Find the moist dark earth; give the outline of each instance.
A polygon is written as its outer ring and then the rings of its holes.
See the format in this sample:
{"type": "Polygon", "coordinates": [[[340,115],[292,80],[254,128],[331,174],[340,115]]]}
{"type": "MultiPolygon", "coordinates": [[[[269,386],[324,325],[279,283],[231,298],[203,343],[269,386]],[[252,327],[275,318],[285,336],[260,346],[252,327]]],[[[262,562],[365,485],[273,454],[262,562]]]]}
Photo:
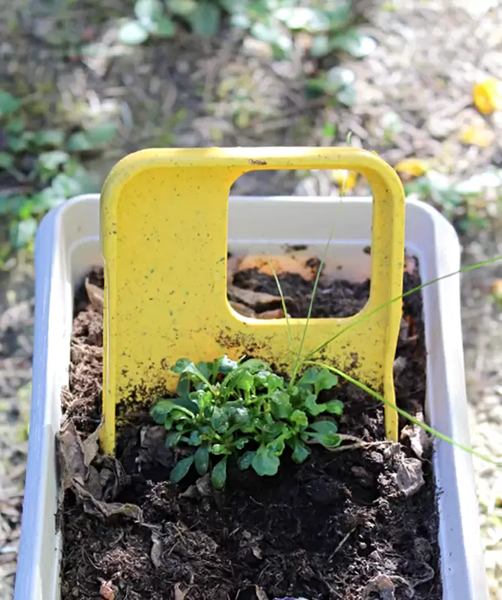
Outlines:
{"type": "MultiPolygon", "coordinates": [[[[355,387],[340,384],[335,395],[344,402],[344,414],[340,421],[340,432],[360,438],[368,443],[333,452],[315,447],[309,459],[300,467],[285,456],[278,476],[267,478],[230,468],[225,492],[214,492],[204,480],[189,479],[176,487],[167,480],[177,457],[163,446],[165,430],[153,425],[147,414],[136,415],[122,430],[117,443],[117,459],[95,454],[79,483],[67,486],[62,514],[64,553],[62,569],[62,600],[104,599],[109,600],[163,599],[170,600],[266,600],[298,598],[309,600],[406,600],[439,600],[442,596],[439,567],[438,524],[434,479],[426,445],[420,463],[403,435],[402,444],[379,443],[384,439],[382,406],[355,387]],[[410,483],[403,485],[403,474],[418,463],[421,474],[410,483]]],[[[103,325],[102,314],[91,305],[82,286],[76,296],[69,387],[62,396],[66,422],[81,442],[92,445],[90,435],[100,425],[103,325]]],[[[403,319],[395,366],[396,393],[399,405],[417,415],[422,412],[425,395],[425,352],[420,294],[413,294],[403,300],[403,319]]],[[[321,284],[313,310],[314,317],[343,316],[357,312],[368,299],[369,282],[357,284],[341,281],[321,284]]],[[[305,316],[313,284],[291,274],[279,276],[292,316],[305,316]]],[[[233,286],[277,295],[274,278],[254,270],[234,273],[233,286]]],[[[404,273],[405,291],[420,284],[416,274],[404,273]]],[[[102,288],[102,275],[95,270],[88,280],[102,288]]]]}

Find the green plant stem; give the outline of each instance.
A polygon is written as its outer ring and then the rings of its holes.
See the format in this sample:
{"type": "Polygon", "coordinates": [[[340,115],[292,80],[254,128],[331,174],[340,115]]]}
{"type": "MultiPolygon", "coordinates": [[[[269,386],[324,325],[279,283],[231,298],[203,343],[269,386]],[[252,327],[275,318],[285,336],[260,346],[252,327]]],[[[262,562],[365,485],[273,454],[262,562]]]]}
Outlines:
{"type": "Polygon", "coordinates": [[[502,467],[502,461],[493,459],[463,444],[456,441],[442,433],[434,429],[415,417],[395,405],[373,389],[342,371],[336,368],[318,361],[314,361],[306,360],[306,364],[312,365],[324,368],[352,383],[398,413],[399,414],[428,433],[470,454],[498,467],[502,467]]]}
{"type": "Polygon", "coordinates": [[[274,279],[280,295],[282,308],[285,316],[288,336],[289,341],[291,368],[291,373],[294,367],[295,361],[295,355],[294,351],[292,334],[291,329],[290,322],[284,295],[277,273],[270,259],[267,259],[270,268],[273,274],[274,279]]]}
{"type": "Polygon", "coordinates": [[[307,317],[300,344],[295,360],[291,375],[289,387],[293,387],[297,378],[298,372],[301,367],[301,357],[311,316],[320,278],[327,256],[328,251],[333,237],[334,236],[335,222],[333,222],[320,264],[319,265],[314,283],[313,290],[309,306],[307,317]]]}
{"type": "MultiPolygon", "coordinates": [[[[320,278],[334,234],[336,221],[334,221],[332,226],[330,232],[316,276],[306,321],[300,345],[293,368],[290,381],[290,387],[294,386],[299,371],[302,365],[301,355],[302,353],[311,316],[316,295],[320,278]]],[[[347,178],[347,173],[343,180],[340,192],[340,198],[344,198],[347,178]]],[[[347,144],[350,145],[352,132],[349,132],[347,139],[347,144]]]]}
{"type": "Polygon", "coordinates": [[[459,274],[465,273],[478,268],[492,264],[502,259],[502,255],[500,255],[463,268],[454,272],[446,274],[422,284],[384,303],[350,324],[337,333],[308,354],[300,361],[299,368],[304,364],[307,364],[314,355],[323,349],[353,327],[363,322],[371,316],[389,305],[440,281],[459,274]]]}

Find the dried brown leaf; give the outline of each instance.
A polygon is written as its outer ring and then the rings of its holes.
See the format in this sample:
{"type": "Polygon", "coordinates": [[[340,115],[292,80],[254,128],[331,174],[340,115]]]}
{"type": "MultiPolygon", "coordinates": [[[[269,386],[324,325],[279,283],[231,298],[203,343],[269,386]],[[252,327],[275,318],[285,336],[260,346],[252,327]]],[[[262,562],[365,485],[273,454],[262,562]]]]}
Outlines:
{"type": "Polygon", "coordinates": [[[104,290],[97,286],[91,283],[87,277],[85,280],[85,286],[88,297],[91,304],[96,311],[103,314],[104,308],[104,290]]]}
{"type": "MultiPolygon", "coordinates": [[[[250,307],[259,313],[261,309],[271,309],[277,307],[281,307],[281,299],[279,295],[274,295],[263,292],[259,292],[234,286],[230,286],[228,289],[228,296],[233,301],[250,307]]],[[[286,301],[292,301],[289,297],[286,301]]]]}
{"type": "Polygon", "coordinates": [[[111,581],[102,581],[100,588],[100,594],[104,600],[116,600],[116,588],[111,581]]]}
{"type": "MultiPolygon", "coordinates": [[[[415,424],[407,424],[403,429],[401,433],[401,441],[409,440],[410,446],[411,449],[417,458],[422,459],[427,452],[429,451],[432,444],[432,439],[423,428],[415,424]]],[[[423,414],[418,413],[414,416],[421,421],[424,421],[423,414]]]]}
{"type": "Polygon", "coordinates": [[[181,591],[181,585],[180,583],[176,583],[174,587],[174,600],[184,600],[186,595],[186,592],[181,591]]]}
{"type": "Polygon", "coordinates": [[[278,309],[271,310],[260,313],[257,316],[257,318],[266,320],[271,319],[278,319],[283,318],[285,317],[284,312],[282,308],[278,308],[278,309]]]}
{"type": "Polygon", "coordinates": [[[57,437],[57,451],[61,482],[63,491],[71,487],[74,481],[78,481],[83,486],[87,476],[88,471],[85,461],[85,453],[84,448],[74,424],[71,419],[64,423],[57,437]]]}
{"type": "Polygon", "coordinates": [[[99,450],[99,432],[102,426],[102,421],[97,429],[85,439],[83,443],[84,457],[84,461],[86,466],[90,465],[96,456],[99,450]]]}
{"type": "Polygon", "coordinates": [[[294,274],[298,274],[308,281],[314,280],[317,272],[317,265],[304,257],[297,257],[290,255],[271,257],[265,256],[247,256],[242,259],[238,269],[240,271],[251,269],[255,269],[261,272],[269,275],[287,273],[294,274]]]}
{"type": "Polygon", "coordinates": [[[231,282],[233,278],[233,275],[239,270],[239,266],[241,261],[241,257],[233,256],[232,256],[228,258],[227,263],[227,282],[231,282]]]}
{"type": "Polygon", "coordinates": [[[211,483],[211,478],[209,472],[196,481],[196,488],[201,497],[209,497],[213,495],[214,489],[211,483]]]}
{"type": "Polygon", "coordinates": [[[229,301],[230,306],[237,312],[241,315],[247,317],[251,318],[255,318],[257,316],[254,310],[249,307],[248,307],[243,304],[237,302],[229,301]]]}
{"type": "Polygon", "coordinates": [[[158,568],[160,567],[162,563],[161,559],[163,547],[162,544],[162,539],[158,532],[153,530],[151,534],[152,546],[150,554],[151,560],[155,567],[158,568]]]}
{"type": "Polygon", "coordinates": [[[126,503],[113,502],[109,503],[97,500],[92,494],[82,487],[76,484],[73,489],[78,499],[82,501],[85,512],[102,520],[117,516],[124,516],[137,521],[142,521],[142,511],[137,505],[126,503]]]}
{"type": "Polygon", "coordinates": [[[425,481],[423,476],[422,463],[419,459],[413,458],[402,458],[396,473],[396,484],[399,491],[405,495],[405,497],[410,497],[417,493],[425,484],[425,481]]]}
{"type": "Polygon", "coordinates": [[[109,456],[100,456],[100,483],[102,490],[102,495],[103,499],[110,501],[114,500],[118,495],[123,487],[129,483],[130,479],[121,463],[114,457],[109,456]]]}
{"type": "Polygon", "coordinates": [[[167,468],[171,468],[173,464],[173,452],[165,446],[165,440],[166,432],[164,426],[145,426],[141,428],[140,437],[142,450],[139,459],[142,461],[147,463],[153,460],[167,468]]]}
{"type": "Polygon", "coordinates": [[[363,599],[372,598],[376,593],[381,600],[395,600],[395,593],[394,595],[395,588],[394,584],[389,576],[384,574],[379,574],[368,582],[363,591],[363,599]]]}

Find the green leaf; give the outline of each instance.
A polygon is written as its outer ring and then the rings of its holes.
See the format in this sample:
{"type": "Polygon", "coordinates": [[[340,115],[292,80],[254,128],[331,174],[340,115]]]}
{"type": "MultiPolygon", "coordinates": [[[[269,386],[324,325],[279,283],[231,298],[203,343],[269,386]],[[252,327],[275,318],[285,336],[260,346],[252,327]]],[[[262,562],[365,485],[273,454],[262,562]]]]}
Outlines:
{"type": "Polygon", "coordinates": [[[196,9],[196,4],[195,0],[169,0],[169,10],[172,14],[184,17],[186,17],[192,13],[196,9]]]}
{"type": "Polygon", "coordinates": [[[313,385],[315,390],[315,394],[317,397],[322,390],[328,390],[338,384],[338,377],[326,369],[309,368],[303,375],[298,382],[298,386],[309,386],[313,385]]]}
{"type": "Polygon", "coordinates": [[[219,433],[223,433],[228,428],[229,422],[229,416],[227,412],[223,409],[217,406],[215,406],[212,413],[210,421],[213,428],[219,433]]]}
{"type": "Polygon", "coordinates": [[[279,457],[283,452],[285,447],[285,442],[283,437],[280,437],[267,444],[267,452],[274,455],[279,457]]]}
{"type": "Polygon", "coordinates": [[[41,147],[53,147],[58,148],[63,145],[65,137],[64,131],[55,129],[53,130],[45,130],[38,132],[36,132],[33,138],[33,142],[36,146],[41,147]]]}
{"type": "Polygon", "coordinates": [[[228,449],[222,444],[214,444],[211,448],[211,453],[215,455],[224,455],[229,453],[228,449]]]}
{"type": "Polygon", "coordinates": [[[337,93],[336,96],[339,102],[344,105],[350,108],[356,105],[357,99],[357,93],[355,87],[351,86],[347,86],[337,93]]]}
{"type": "Polygon", "coordinates": [[[167,434],[165,444],[166,447],[171,448],[177,446],[182,436],[182,432],[174,431],[172,431],[167,434]]]}
{"type": "Polygon", "coordinates": [[[5,127],[5,131],[9,133],[18,134],[22,133],[24,129],[24,122],[22,118],[18,117],[16,118],[9,119],[9,121],[5,127]]]}
{"type": "Polygon", "coordinates": [[[10,230],[10,238],[12,247],[14,250],[18,250],[27,246],[33,239],[35,235],[38,224],[37,219],[29,218],[13,225],[10,230]]]}
{"type": "Polygon", "coordinates": [[[217,365],[217,373],[222,374],[227,374],[235,370],[238,366],[237,362],[230,359],[225,355],[219,359],[218,358],[217,365]]]}
{"type": "Polygon", "coordinates": [[[93,149],[92,143],[85,132],[76,132],[69,137],[68,144],[68,150],[72,152],[89,151],[93,149]]]}
{"type": "Polygon", "coordinates": [[[190,380],[184,375],[183,375],[179,378],[176,390],[177,394],[181,397],[187,397],[190,392],[190,380]]]}
{"type": "Polygon", "coordinates": [[[297,383],[298,386],[315,386],[317,381],[320,370],[316,368],[312,367],[307,369],[297,383]]]}
{"type": "Polygon", "coordinates": [[[220,490],[224,488],[226,480],[227,474],[227,459],[225,456],[213,469],[211,474],[211,478],[212,484],[215,489],[220,490]]]}
{"type": "Polygon", "coordinates": [[[12,152],[17,153],[23,152],[27,148],[28,144],[28,140],[24,136],[12,135],[7,135],[7,146],[12,152]]]}
{"type": "Polygon", "coordinates": [[[14,156],[6,152],[0,152],[0,169],[9,169],[13,166],[14,162],[14,156]]]}
{"type": "Polygon", "coordinates": [[[269,365],[263,361],[258,359],[249,359],[239,364],[240,368],[244,369],[254,374],[255,374],[261,371],[270,371],[269,365]]]}
{"type": "Polygon", "coordinates": [[[254,386],[254,376],[247,371],[239,372],[233,381],[233,387],[249,392],[254,386]]]}
{"type": "Polygon", "coordinates": [[[118,36],[119,42],[125,45],[140,45],[148,39],[149,35],[145,28],[136,20],[132,20],[123,24],[120,29],[118,36]]]}
{"type": "Polygon", "coordinates": [[[21,105],[21,100],[13,96],[9,93],[5,91],[0,90],[0,117],[11,114],[18,110],[21,105]]]}
{"type": "Polygon", "coordinates": [[[192,446],[198,446],[202,443],[201,442],[200,434],[198,430],[192,430],[188,439],[187,438],[187,443],[192,446]]]}
{"type": "Polygon", "coordinates": [[[192,30],[198,35],[205,36],[213,36],[218,33],[220,26],[221,11],[216,5],[208,2],[200,2],[190,14],[189,19],[192,30]]]}
{"type": "Polygon", "coordinates": [[[329,390],[338,384],[338,377],[326,369],[322,369],[319,373],[315,387],[317,396],[322,390],[329,390]]]}
{"type": "Polygon", "coordinates": [[[180,398],[174,400],[168,399],[161,399],[151,408],[150,415],[155,422],[159,424],[165,424],[167,416],[169,415],[174,411],[178,413],[178,417],[181,413],[193,419],[194,413],[183,405],[186,399],[179,399],[180,398]],[[184,402],[179,403],[182,400],[184,402]]]}
{"type": "Polygon", "coordinates": [[[358,30],[353,28],[338,34],[331,40],[331,45],[332,49],[341,50],[346,52],[355,58],[364,58],[373,52],[376,47],[376,43],[374,39],[368,36],[361,35],[358,30]]]}
{"type": "Polygon", "coordinates": [[[310,50],[312,57],[317,58],[321,58],[327,56],[332,50],[331,43],[327,35],[318,35],[313,38],[312,43],[310,50]]]}
{"type": "Polygon", "coordinates": [[[233,423],[241,427],[245,427],[250,424],[251,418],[249,412],[247,408],[243,406],[239,406],[235,407],[231,407],[231,409],[228,413],[233,423]]]}
{"type": "Polygon", "coordinates": [[[296,30],[304,30],[311,33],[325,32],[331,30],[331,21],[329,16],[329,12],[321,9],[305,7],[284,7],[275,11],[275,16],[286,25],[289,29],[296,30]]]}
{"type": "Polygon", "coordinates": [[[337,433],[338,429],[336,422],[329,420],[322,420],[311,423],[309,427],[315,431],[321,433],[337,433]]]}
{"type": "Polygon", "coordinates": [[[44,189],[40,192],[32,197],[32,203],[31,212],[34,214],[41,214],[59,205],[64,202],[65,198],[63,198],[52,189],[52,186],[44,189]]]}
{"type": "Polygon", "coordinates": [[[309,423],[307,415],[303,411],[299,410],[294,410],[289,419],[291,423],[299,427],[307,427],[309,423]]]}
{"type": "Polygon", "coordinates": [[[262,439],[259,441],[266,441],[267,443],[272,441],[276,438],[280,436],[284,436],[288,434],[289,428],[287,424],[281,421],[275,421],[274,422],[272,418],[272,422],[263,426],[262,431],[262,439]]]}
{"type": "Polygon", "coordinates": [[[331,9],[328,14],[330,21],[330,30],[334,31],[346,28],[351,22],[353,17],[352,11],[350,2],[346,4],[342,4],[338,6],[331,9]]]}
{"type": "Polygon", "coordinates": [[[246,451],[238,460],[238,466],[240,470],[245,470],[249,468],[253,462],[256,452],[254,451],[246,451]]]}
{"type": "Polygon", "coordinates": [[[51,180],[51,188],[56,196],[67,199],[83,192],[79,180],[63,172],[58,174],[51,180]]]}
{"type": "Polygon", "coordinates": [[[85,133],[90,143],[93,148],[97,146],[111,142],[115,137],[117,129],[116,123],[112,122],[104,122],[97,125],[90,127],[85,130],[85,133]]]}
{"type": "Polygon", "coordinates": [[[298,464],[303,463],[310,454],[310,450],[306,444],[297,437],[296,436],[288,440],[288,445],[290,445],[293,450],[292,457],[294,461],[298,464]]]}
{"type": "Polygon", "coordinates": [[[166,17],[153,22],[149,31],[153,35],[163,38],[169,39],[173,37],[176,33],[176,26],[174,22],[170,19],[166,17]]]}
{"type": "Polygon", "coordinates": [[[337,134],[338,130],[338,128],[337,124],[328,122],[323,125],[323,136],[327,137],[328,138],[335,138],[337,134]]]}
{"type": "Polygon", "coordinates": [[[282,391],[277,391],[272,394],[270,399],[270,403],[271,411],[274,417],[281,419],[285,419],[291,416],[292,411],[292,407],[290,401],[289,396],[286,392],[282,391]]]}
{"type": "Polygon", "coordinates": [[[280,459],[265,445],[261,444],[254,457],[252,463],[253,468],[258,475],[263,476],[272,476],[276,475],[280,464],[280,459]]]}
{"type": "Polygon", "coordinates": [[[355,81],[356,77],[354,72],[350,69],[342,67],[333,67],[327,71],[326,75],[327,83],[327,90],[334,93],[348,86],[352,85],[355,81]]]}
{"type": "Polygon", "coordinates": [[[208,380],[210,380],[212,376],[213,372],[213,363],[200,361],[196,366],[199,372],[208,380]]]}
{"type": "Polygon", "coordinates": [[[207,445],[201,445],[195,453],[195,466],[198,473],[202,476],[206,474],[208,470],[209,466],[209,451],[207,445]]]}
{"type": "Polygon", "coordinates": [[[310,394],[306,399],[304,403],[308,413],[313,416],[317,416],[322,413],[325,409],[325,404],[317,404],[316,399],[317,401],[317,396],[314,394],[310,394]]]}
{"type": "Polygon", "coordinates": [[[272,45],[273,54],[274,60],[290,60],[293,47],[293,39],[289,33],[282,33],[272,45]]]}
{"type": "Polygon", "coordinates": [[[325,409],[328,413],[332,414],[341,415],[343,414],[343,403],[339,400],[330,400],[332,401],[328,401],[325,405],[325,409]]]}
{"type": "Polygon", "coordinates": [[[65,164],[70,157],[67,153],[60,150],[53,150],[55,151],[46,152],[39,154],[39,166],[43,169],[52,172],[57,171],[61,165],[65,164]]]}
{"type": "Polygon", "coordinates": [[[283,34],[283,30],[278,24],[270,23],[267,24],[259,21],[252,24],[250,32],[253,37],[260,41],[271,44],[275,43],[283,34]]]}
{"type": "Polygon", "coordinates": [[[231,15],[230,23],[232,28],[239,29],[247,30],[251,27],[252,21],[251,17],[247,13],[238,12],[231,15]]]}
{"type": "Polygon", "coordinates": [[[273,393],[277,390],[284,389],[284,379],[273,373],[269,373],[265,381],[265,386],[267,387],[269,394],[273,393]]]}
{"type": "Polygon", "coordinates": [[[134,12],[138,21],[142,27],[148,31],[150,31],[150,26],[154,23],[160,20],[163,16],[163,6],[161,0],[137,0],[134,7],[134,12]]]}
{"type": "MultiPolygon", "coordinates": [[[[248,5],[247,1],[243,4],[235,2],[235,0],[219,0],[219,3],[222,8],[230,14],[240,13],[244,11],[246,6],[248,5]]],[[[259,5],[259,3],[256,4],[259,5]]]]}
{"type": "MultiPolygon", "coordinates": [[[[207,378],[205,376],[193,362],[187,359],[180,359],[172,370],[176,372],[180,372],[184,374],[192,381],[198,383],[202,383],[206,385],[210,385],[207,378]]],[[[202,363],[204,372],[206,369],[206,363],[202,363]]]]}
{"type": "Polygon", "coordinates": [[[327,448],[331,448],[339,446],[341,442],[341,437],[337,433],[338,428],[335,422],[331,421],[318,421],[311,424],[310,428],[313,432],[309,430],[307,433],[311,437],[327,448]]]}
{"type": "Polygon", "coordinates": [[[244,447],[249,441],[249,439],[247,438],[238,438],[234,443],[235,448],[238,450],[242,450],[244,447]]]}
{"type": "Polygon", "coordinates": [[[161,399],[152,407],[150,411],[150,415],[156,424],[164,424],[166,419],[167,415],[171,413],[175,405],[171,400],[161,399]]]}
{"type": "Polygon", "coordinates": [[[78,194],[89,193],[96,193],[100,191],[100,185],[98,180],[94,174],[85,169],[79,161],[73,157],[65,164],[63,172],[73,180],[75,188],[78,188],[78,194]]]}
{"type": "Polygon", "coordinates": [[[172,470],[170,474],[170,479],[172,483],[176,484],[180,481],[186,476],[194,462],[194,454],[187,457],[178,461],[174,468],[172,470]]]}
{"type": "Polygon", "coordinates": [[[308,98],[313,99],[322,97],[326,93],[326,89],[328,85],[325,78],[311,78],[306,80],[306,94],[308,98]]]}
{"type": "Polygon", "coordinates": [[[186,368],[190,365],[193,365],[193,363],[190,359],[184,358],[180,358],[182,359],[178,359],[176,363],[171,369],[174,373],[180,374],[184,372],[186,368]]]}

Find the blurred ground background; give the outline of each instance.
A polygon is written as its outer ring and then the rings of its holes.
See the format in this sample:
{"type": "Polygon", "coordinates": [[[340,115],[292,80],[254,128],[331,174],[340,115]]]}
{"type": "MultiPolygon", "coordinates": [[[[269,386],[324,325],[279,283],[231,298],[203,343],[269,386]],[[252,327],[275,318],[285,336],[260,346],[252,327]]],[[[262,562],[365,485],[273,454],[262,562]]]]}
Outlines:
{"type": "MultiPolygon", "coordinates": [[[[112,165],[125,154],[145,147],[263,145],[345,145],[351,134],[351,145],[374,150],[399,169],[409,194],[436,205],[454,224],[462,240],[465,265],[502,253],[502,112],[483,116],[473,103],[473,85],[489,78],[502,78],[502,6],[495,0],[391,0],[355,0],[351,3],[317,0],[165,0],[17,0],[0,2],[0,600],[11,598],[19,536],[27,444],[33,334],[33,236],[38,220],[51,207],[78,193],[97,190],[112,165]]],[[[463,275],[463,320],[473,443],[482,452],[499,456],[502,443],[502,263],[463,275]]],[[[500,478],[493,467],[476,461],[477,479],[487,570],[493,599],[502,599],[502,518],[500,478]]],[[[239,193],[339,194],[338,179],[326,171],[282,174],[262,172],[239,181],[239,193]]],[[[369,194],[364,182],[348,179],[347,194],[369,194]]]]}

